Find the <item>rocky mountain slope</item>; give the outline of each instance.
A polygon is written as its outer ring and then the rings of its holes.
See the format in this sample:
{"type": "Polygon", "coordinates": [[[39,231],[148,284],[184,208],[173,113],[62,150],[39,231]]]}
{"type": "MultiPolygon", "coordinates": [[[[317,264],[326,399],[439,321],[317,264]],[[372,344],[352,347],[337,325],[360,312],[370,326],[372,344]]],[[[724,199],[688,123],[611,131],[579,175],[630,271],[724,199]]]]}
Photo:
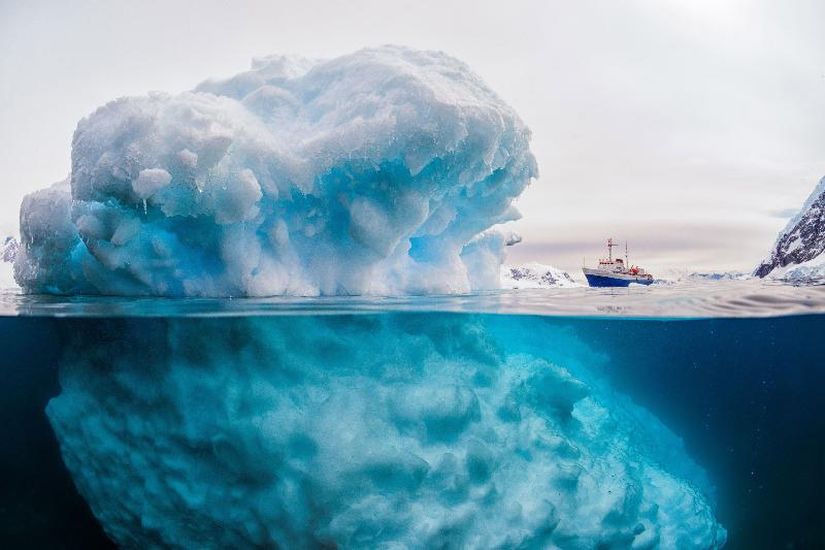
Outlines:
{"type": "Polygon", "coordinates": [[[0,244],[0,261],[12,263],[15,260],[19,245],[17,241],[14,237],[6,236],[1,246],[0,244]]]}
{"type": "Polygon", "coordinates": [[[13,263],[16,257],[19,247],[17,240],[13,237],[7,236],[0,241],[0,289],[17,287],[13,275],[13,263]]]}
{"type": "Polygon", "coordinates": [[[825,283],[825,225],[825,178],[823,178],[809,197],[798,214],[793,218],[779,235],[771,253],[754,271],[754,275],[761,277],[770,276],[798,283],[825,283]]]}

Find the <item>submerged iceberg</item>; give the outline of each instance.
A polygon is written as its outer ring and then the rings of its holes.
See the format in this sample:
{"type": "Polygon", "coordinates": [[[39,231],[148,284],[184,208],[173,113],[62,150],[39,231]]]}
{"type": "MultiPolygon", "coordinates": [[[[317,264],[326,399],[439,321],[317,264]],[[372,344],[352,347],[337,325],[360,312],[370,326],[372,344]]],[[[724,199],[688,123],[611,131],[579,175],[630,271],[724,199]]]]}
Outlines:
{"type": "Polygon", "coordinates": [[[75,483],[110,536],[123,547],[230,548],[715,548],[724,544],[727,532],[715,521],[704,474],[686,455],[680,440],[650,414],[606,386],[595,373],[606,357],[590,350],[568,327],[539,317],[404,314],[197,319],[132,319],[78,320],[63,326],[68,343],[60,371],[62,391],[46,408],[75,483]]]}
{"type": "Polygon", "coordinates": [[[538,171],[529,147],[530,132],[514,111],[463,63],[442,53],[386,46],[319,62],[273,57],[255,61],[251,70],[225,80],[206,81],[190,92],[118,99],[79,122],[72,144],[72,169],[69,179],[25,198],[21,208],[21,250],[15,265],[16,280],[30,292],[184,296],[234,296],[452,292],[496,286],[505,240],[484,232],[492,226],[519,217],[512,203],[538,171]]]}

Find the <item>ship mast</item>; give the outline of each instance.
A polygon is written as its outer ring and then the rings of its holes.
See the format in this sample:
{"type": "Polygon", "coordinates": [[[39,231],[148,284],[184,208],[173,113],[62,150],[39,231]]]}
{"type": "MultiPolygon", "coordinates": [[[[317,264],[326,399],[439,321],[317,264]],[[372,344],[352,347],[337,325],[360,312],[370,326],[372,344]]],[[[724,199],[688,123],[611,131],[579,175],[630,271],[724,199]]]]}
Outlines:
{"type": "Polygon", "coordinates": [[[628,244],[626,240],[625,245],[625,265],[626,267],[630,265],[629,263],[628,248],[628,244]]]}
{"type": "Polygon", "coordinates": [[[613,243],[613,239],[609,238],[607,243],[609,254],[609,262],[613,263],[612,262],[612,248],[619,245],[613,243]]]}

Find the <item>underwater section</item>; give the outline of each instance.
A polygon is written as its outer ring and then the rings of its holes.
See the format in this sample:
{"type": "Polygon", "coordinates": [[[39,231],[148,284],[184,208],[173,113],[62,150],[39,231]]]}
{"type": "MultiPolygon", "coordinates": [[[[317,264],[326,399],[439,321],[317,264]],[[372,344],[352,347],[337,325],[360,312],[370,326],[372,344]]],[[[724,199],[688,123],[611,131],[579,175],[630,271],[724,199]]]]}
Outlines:
{"type": "Polygon", "coordinates": [[[60,393],[49,402],[46,411],[75,484],[110,537],[123,547],[405,547],[714,548],[724,545],[728,534],[716,518],[712,484],[676,435],[639,404],[610,388],[610,356],[584,339],[574,326],[537,317],[435,313],[385,313],[379,314],[260,317],[75,319],[61,321],[60,393]]]}

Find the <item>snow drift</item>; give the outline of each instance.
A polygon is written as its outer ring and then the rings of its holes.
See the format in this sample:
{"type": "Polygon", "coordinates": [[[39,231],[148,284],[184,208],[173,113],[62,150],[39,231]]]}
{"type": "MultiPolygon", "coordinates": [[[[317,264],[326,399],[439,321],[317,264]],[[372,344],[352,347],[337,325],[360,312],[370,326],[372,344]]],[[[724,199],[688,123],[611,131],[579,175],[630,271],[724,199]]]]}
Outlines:
{"type": "Polygon", "coordinates": [[[591,350],[568,329],[538,317],[480,316],[429,313],[340,316],[262,317],[211,319],[124,319],[80,320],[64,325],[68,342],[60,371],[62,391],[46,408],[70,473],[108,534],[123,547],[235,548],[715,548],[725,543],[726,533],[714,518],[703,473],[687,456],[680,440],[646,411],[605,386],[594,372],[607,358],[591,350]]]}
{"type": "Polygon", "coordinates": [[[176,95],[158,94],[120,99],[105,105],[79,123],[72,143],[72,169],[69,179],[25,198],[20,211],[21,250],[15,266],[16,280],[29,292],[196,296],[382,294],[464,291],[496,285],[505,240],[486,237],[485,229],[519,217],[512,203],[538,171],[529,147],[529,131],[513,110],[461,62],[442,53],[387,46],[319,62],[273,57],[255,61],[251,70],[228,79],[205,82],[192,91],[176,95]]]}

